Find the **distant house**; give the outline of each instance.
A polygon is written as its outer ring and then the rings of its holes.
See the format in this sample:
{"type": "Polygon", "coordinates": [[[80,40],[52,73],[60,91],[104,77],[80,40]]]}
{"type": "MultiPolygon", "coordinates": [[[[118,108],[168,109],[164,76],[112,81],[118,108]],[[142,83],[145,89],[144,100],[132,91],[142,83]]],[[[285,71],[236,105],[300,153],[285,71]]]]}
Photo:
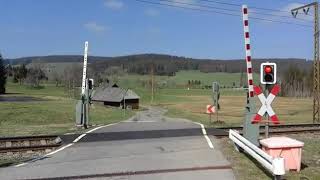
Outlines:
{"type": "Polygon", "coordinates": [[[124,105],[127,109],[129,107],[133,109],[138,109],[139,107],[139,101],[140,97],[133,91],[129,89],[123,89],[118,87],[118,85],[114,84],[114,85],[99,89],[93,94],[92,101],[96,102],[100,102],[107,106],[111,106],[124,108],[124,105]]]}

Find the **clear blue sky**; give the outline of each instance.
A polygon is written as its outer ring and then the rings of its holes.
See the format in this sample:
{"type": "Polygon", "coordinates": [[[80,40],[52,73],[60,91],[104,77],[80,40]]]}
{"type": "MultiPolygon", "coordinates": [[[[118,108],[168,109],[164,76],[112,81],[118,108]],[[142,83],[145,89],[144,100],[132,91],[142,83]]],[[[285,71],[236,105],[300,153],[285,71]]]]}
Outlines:
{"type": "MultiPolygon", "coordinates": [[[[111,56],[145,53],[160,53],[199,58],[232,59],[244,57],[242,18],[238,17],[166,7],[141,3],[134,0],[58,0],[51,1],[36,0],[2,0],[0,8],[0,51],[5,58],[11,58],[27,56],[63,54],[82,54],[84,41],[88,39],[90,55],[111,56]]],[[[313,50],[313,29],[292,25],[258,21],[250,21],[250,28],[253,58],[270,57],[283,57],[312,58],[313,50]]],[[[233,0],[228,1],[220,0],[228,3],[247,4],[249,8],[254,6],[275,9],[287,10],[298,5],[296,1],[286,0],[233,0]]],[[[312,16],[298,16],[307,20],[299,21],[289,18],[285,18],[263,15],[258,16],[260,17],[275,20],[288,21],[312,26],[312,16]]],[[[210,6],[234,9],[236,14],[241,14],[241,8],[237,7],[211,3],[210,6]]],[[[251,11],[280,15],[290,16],[289,12],[265,11],[253,9],[251,11]]],[[[199,0],[172,0],[190,3],[204,3],[199,0]]],[[[173,5],[188,6],[174,3],[173,5]]],[[[257,14],[250,14],[258,18],[257,14]]],[[[310,2],[300,0],[299,2],[310,2]]]]}

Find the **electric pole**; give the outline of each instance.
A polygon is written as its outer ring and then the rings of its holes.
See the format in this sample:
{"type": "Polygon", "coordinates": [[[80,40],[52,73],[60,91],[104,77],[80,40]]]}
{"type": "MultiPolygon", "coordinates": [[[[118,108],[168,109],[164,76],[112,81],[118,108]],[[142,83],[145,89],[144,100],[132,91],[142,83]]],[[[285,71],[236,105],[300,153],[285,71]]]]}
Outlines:
{"type": "Polygon", "coordinates": [[[320,112],[319,114],[320,106],[320,81],[319,66],[319,20],[318,13],[319,5],[317,1],[314,2],[300,7],[299,7],[292,9],[291,12],[294,17],[296,17],[298,13],[298,11],[302,9],[305,14],[307,15],[311,6],[312,7],[314,8],[314,55],[313,74],[313,119],[313,123],[318,122],[320,122],[320,112]]]}

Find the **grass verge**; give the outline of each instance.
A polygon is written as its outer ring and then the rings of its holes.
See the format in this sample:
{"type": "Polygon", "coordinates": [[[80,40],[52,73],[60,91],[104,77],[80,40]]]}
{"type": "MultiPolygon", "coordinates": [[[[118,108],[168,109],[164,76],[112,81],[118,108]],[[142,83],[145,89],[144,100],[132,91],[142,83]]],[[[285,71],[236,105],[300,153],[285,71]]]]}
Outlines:
{"type": "MultiPolygon", "coordinates": [[[[292,172],[294,171],[287,172],[284,178],[290,180],[302,180],[300,179],[309,180],[316,180],[320,179],[320,152],[319,148],[320,140],[320,135],[301,134],[297,135],[290,135],[289,137],[302,141],[305,143],[302,154],[302,168],[300,172],[292,172]]],[[[240,153],[235,150],[232,142],[227,138],[221,138],[219,142],[220,147],[225,156],[230,162],[232,164],[235,175],[239,180],[257,180],[255,179],[264,180],[268,180],[273,177],[263,169],[256,161],[252,159],[248,156],[243,153],[240,153]]]]}
{"type": "MultiPolygon", "coordinates": [[[[182,101],[159,103],[163,106],[168,109],[168,116],[172,117],[176,117],[185,118],[205,124],[207,126],[218,126],[209,121],[209,115],[205,113],[206,105],[211,104],[211,97],[204,95],[193,95],[191,96],[184,96],[184,100],[182,101]]],[[[274,110],[283,124],[302,123],[312,123],[312,99],[308,98],[297,98],[281,97],[277,97],[273,103],[272,106],[274,110]]],[[[242,124],[244,120],[244,108],[246,101],[245,96],[226,95],[220,97],[220,104],[221,108],[219,111],[219,119],[225,123],[218,125],[221,126],[237,126],[242,124]]],[[[257,111],[261,105],[259,101],[256,98],[256,105],[257,111]]],[[[216,122],[216,114],[212,115],[212,120],[216,122]]]]}

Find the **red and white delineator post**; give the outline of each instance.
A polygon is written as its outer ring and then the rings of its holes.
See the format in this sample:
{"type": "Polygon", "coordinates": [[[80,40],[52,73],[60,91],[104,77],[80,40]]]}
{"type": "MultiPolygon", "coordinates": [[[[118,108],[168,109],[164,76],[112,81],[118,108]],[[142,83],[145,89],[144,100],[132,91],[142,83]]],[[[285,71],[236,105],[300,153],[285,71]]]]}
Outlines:
{"type": "Polygon", "coordinates": [[[276,96],[280,91],[280,86],[276,84],[272,89],[270,93],[266,99],[265,95],[263,93],[261,88],[257,86],[254,86],[254,90],[262,104],[262,105],[258,112],[254,118],[252,122],[253,123],[257,123],[261,121],[262,120],[262,116],[266,113],[270,116],[272,123],[277,124],[279,124],[279,120],[277,116],[273,110],[271,106],[272,101],[273,101],[276,96]]]}

